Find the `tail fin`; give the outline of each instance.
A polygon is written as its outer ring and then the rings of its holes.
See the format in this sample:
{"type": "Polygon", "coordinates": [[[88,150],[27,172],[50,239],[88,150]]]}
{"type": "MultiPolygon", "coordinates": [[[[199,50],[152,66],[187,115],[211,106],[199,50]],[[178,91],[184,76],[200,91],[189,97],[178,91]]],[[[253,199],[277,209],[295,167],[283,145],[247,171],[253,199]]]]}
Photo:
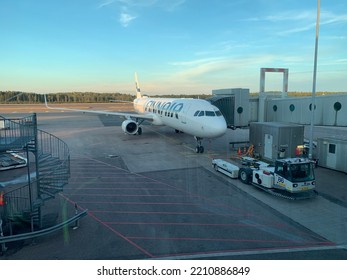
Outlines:
{"type": "Polygon", "coordinates": [[[135,71],[135,78],[136,94],[136,98],[140,98],[142,97],[140,89],[140,87],[137,76],[137,74],[135,71]]]}

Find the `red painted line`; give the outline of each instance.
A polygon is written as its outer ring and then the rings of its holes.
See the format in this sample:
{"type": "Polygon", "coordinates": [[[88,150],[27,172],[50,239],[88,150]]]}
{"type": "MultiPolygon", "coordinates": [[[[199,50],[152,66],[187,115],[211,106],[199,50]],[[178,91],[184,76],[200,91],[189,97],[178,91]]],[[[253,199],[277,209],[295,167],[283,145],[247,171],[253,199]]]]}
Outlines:
{"type": "MultiPolygon", "coordinates": [[[[65,190],[63,191],[68,190],[146,190],[144,191],[151,190],[163,190],[167,191],[167,189],[165,188],[159,188],[161,187],[155,188],[146,188],[140,187],[136,188],[130,187],[132,188],[126,187],[93,187],[95,188],[88,187],[76,188],[68,187],[63,189],[65,190]]],[[[102,185],[104,185],[103,183],[102,185]]]]}
{"type": "MultiPolygon", "coordinates": [[[[93,216],[101,223],[109,228],[123,238],[129,242],[131,242],[131,239],[156,240],[171,240],[208,241],[237,242],[279,242],[283,243],[285,242],[289,243],[289,242],[293,243],[293,241],[279,241],[249,240],[227,239],[199,238],[171,238],[137,237],[128,237],[113,229],[111,225],[118,225],[122,224],[127,225],[131,224],[138,225],[142,224],[147,225],[168,225],[171,223],[147,223],[113,222],[102,222],[99,218],[95,217],[94,213],[113,213],[136,214],[147,214],[180,215],[211,215],[211,213],[184,213],[162,212],[132,212],[110,211],[92,211],[91,214],[93,216]]],[[[126,179],[128,175],[135,176],[139,176],[139,178],[150,180],[150,182],[141,182],[142,185],[143,183],[150,184],[160,184],[165,185],[180,192],[184,192],[188,194],[183,197],[191,196],[192,197],[200,197],[211,202],[217,203],[212,199],[208,198],[197,195],[193,195],[185,190],[157,180],[139,174],[133,173],[127,170],[123,170],[127,174],[119,173],[113,173],[113,175],[123,175],[121,178],[126,179]]],[[[98,162],[104,165],[109,166],[115,169],[122,170],[121,168],[108,164],[104,162],[92,159],[94,162],[98,162]]],[[[238,209],[227,205],[223,205],[219,204],[217,205],[226,209],[238,209]]],[[[193,225],[198,225],[200,224],[180,223],[172,223],[172,225],[193,225]]],[[[142,248],[142,251],[150,257],[154,257],[154,256],[142,248]]],[[[252,226],[252,225],[240,224],[235,224],[234,225],[248,227],[252,226]]],[[[233,224],[219,224],[220,227],[225,226],[233,226],[233,224]]],[[[114,176],[110,177],[104,177],[106,178],[120,178],[114,176]]],[[[320,242],[320,244],[332,244],[325,242],[320,242]]],[[[219,215],[222,216],[236,216],[234,215],[219,215]]],[[[91,178],[97,179],[101,179],[95,176],[91,178]]],[[[141,247],[134,243],[134,246],[141,248],[141,247]]],[[[134,184],[134,182],[126,182],[129,184],[134,184]]],[[[136,204],[130,203],[124,202],[124,204],[136,204]]],[[[128,195],[131,196],[136,196],[141,197],[138,195],[128,195]]],[[[148,195],[153,197],[159,195],[148,195]]],[[[253,225],[255,226],[266,226],[264,225],[253,225]]],[[[211,226],[217,226],[212,224],[211,224],[211,226]]],[[[119,196],[125,196],[123,195],[116,195],[119,196]]],[[[117,184],[120,182],[114,182],[117,184]]],[[[318,244],[317,242],[312,244],[318,244]]]]}
{"type": "Polygon", "coordinates": [[[106,168],[111,169],[115,168],[113,167],[107,167],[100,165],[96,165],[93,163],[91,164],[79,164],[76,166],[71,167],[74,169],[90,168],[91,169],[98,168],[106,170],[108,169],[106,168]]]}
{"type": "Polygon", "coordinates": [[[193,215],[191,216],[198,215],[217,216],[239,217],[241,217],[249,216],[250,215],[232,214],[218,214],[206,212],[168,212],[146,211],[140,212],[142,211],[123,211],[105,210],[95,210],[89,212],[100,213],[105,213],[124,214],[133,214],[140,215],[138,214],[149,215],[193,215]]]}
{"type": "MultiPolygon", "coordinates": [[[[156,183],[150,182],[141,182],[123,181],[117,181],[115,182],[100,182],[100,184],[106,185],[107,184],[111,184],[115,185],[122,184],[131,184],[129,185],[139,184],[143,185],[144,184],[149,184],[153,185],[154,184],[161,185],[164,183],[154,182],[156,183]]],[[[72,184],[82,183],[86,184],[91,184],[95,185],[96,183],[94,182],[87,181],[85,182],[77,181],[79,182],[75,182],[69,183],[69,185],[72,184]]],[[[70,187],[67,187],[63,189],[66,189],[70,187]]],[[[99,182],[97,183],[98,184],[99,184],[99,182]]],[[[95,189],[97,189],[96,187],[95,189]]]]}
{"type": "Polygon", "coordinates": [[[127,237],[122,234],[118,231],[114,229],[110,226],[106,224],[94,215],[91,213],[87,214],[92,217],[97,221],[106,227],[120,237],[125,240],[129,243],[135,247],[139,250],[141,251],[149,257],[152,258],[154,258],[154,255],[153,255],[149,252],[131,240],[127,237]]]}
{"type": "MultiPolygon", "coordinates": [[[[95,220],[100,223],[107,228],[120,237],[125,240],[139,250],[151,258],[154,258],[154,255],[153,255],[143,248],[125,236],[113,228],[109,225],[102,221],[90,212],[88,210],[87,215],[91,217],[95,220]]],[[[72,204],[75,205],[77,204],[72,200],[67,197],[63,194],[61,192],[60,196],[61,196],[72,204]]],[[[82,208],[78,206],[79,209],[83,209],[82,208]]]]}
{"type": "Polygon", "coordinates": [[[92,171],[98,169],[98,171],[103,172],[101,171],[109,172],[114,171],[114,168],[102,166],[96,166],[98,165],[90,166],[84,166],[78,165],[80,166],[73,166],[71,167],[71,171],[76,172],[88,170],[92,171]]]}
{"type": "MultiPolygon", "coordinates": [[[[138,176],[152,181],[153,182],[158,182],[169,187],[178,191],[183,192],[187,194],[187,196],[201,198],[207,201],[216,203],[216,201],[207,197],[202,196],[197,194],[193,194],[189,192],[184,189],[181,189],[175,186],[173,186],[164,182],[154,179],[144,175],[131,172],[129,170],[123,169],[119,167],[110,165],[110,164],[92,158],[86,157],[87,158],[91,161],[93,161],[103,165],[112,167],[119,170],[122,170],[129,174],[138,176]]],[[[230,205],[222,204],[224,203],[219,203],[219,207],[223,207],[223,208],[228,210],[235,211],[246,212],[248,216],[257,216],[253,214],[249,214],[243,209],[234,207],[230,207],[230,205]]],[[[261,217],[259,213],[259,217],[261,217]]]]}
{"type": "Polygon", "coordinates": [[[156,225],[160,226],[164,225],[183,226],[197,226],[218,227],[236,227],[234,226],[241,227],[263,227],[274,226],[272,225],[265,225],[267,224],[259,225],[250,225],[239,223],[227,223],[223,224],[219,223],[185,223],[187,222],[182,223],[176,222],[178,223],[160,222],[105,222],[106,224],[115,225],[156,225]]]}
{"type": "MultiPolygon", "coordinates": [[[[96,196],[113,197],[118,197],[116,196],[123,197],[188,197],[185,195],[160,195],[146,194],[142,195],[138,194],[90,194],[72,193],[67,193],[66,195],[72,196],[70,195],[87,196],[96,196]]],[[[192,195],[191,197],[193,197],[192,195]]]]}
{"type": "MultiPolygon", "coordinates": [[[[73,176],[69,179],[107,179],[112,178],[110,179],[126,178],[124,177],[129,176],[129,178],[135,179],[135,180],[139,178],[137,178],[133,178],[133,177],[129,175],[131,174],[125,174],[127,175],[117,176],[73,176]]],[[[120,174],[112,174],[115,175],[122,175],[120,174]]],[[[140,179],[144,179],[142,178],[140,178],[140,179]]]]}
{"type": "Polygon", "coordinates": [[[103,204],[130,205],[176,205],[195,206],[200,206],[200,204],[193,203],[175,202],[118,202],[110,201],[112,202],[102,201],[80,201],[77,203],[86,204],[97,204],[95,205],[103,204]]]}
{"type": "MultiPolygon", "coordinates": [[[[168,240],[173,241],[171,240],[180,241],[204,241],[225,242],[237,242],[258,243],[284,243],[282,244],[291,243],[301,243],[303,242],[299,242],[287,240],[267,240],[237,239],[225,238],[227,239],[219,238],[204,238],[182,237],[157,237],[159,236],[154,237],[128,236],[126,237],[130,239],[141,240],[168,240]]],[[[306,242],[303,244],[317,244],[315,245],[322,244],[331,244],[331,242],[315,242],[311,241],[313,242],[306,242]]]]}

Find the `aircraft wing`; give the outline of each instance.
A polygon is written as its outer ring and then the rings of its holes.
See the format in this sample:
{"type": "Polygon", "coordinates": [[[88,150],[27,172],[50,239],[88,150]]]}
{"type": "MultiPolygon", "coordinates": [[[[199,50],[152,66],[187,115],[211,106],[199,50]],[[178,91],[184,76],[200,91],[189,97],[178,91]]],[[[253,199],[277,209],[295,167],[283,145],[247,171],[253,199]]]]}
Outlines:
{"type": "Polygon", "coordinates": [[[152,121],[154,120],[153,116],[150,114],[146,114],[126,113],[119,112],[107,111],[89,110],[85,110],[66,108],[56,107],[52,107],[48,105],[46,95],[44,95],[45,100],[45,104],[48,109],[57,110],[70,111],[86,113],[100,114],[107,115],[113,115],[125,118],[126,119],[132,119],[132,118],[145,120],[152,121]]]}

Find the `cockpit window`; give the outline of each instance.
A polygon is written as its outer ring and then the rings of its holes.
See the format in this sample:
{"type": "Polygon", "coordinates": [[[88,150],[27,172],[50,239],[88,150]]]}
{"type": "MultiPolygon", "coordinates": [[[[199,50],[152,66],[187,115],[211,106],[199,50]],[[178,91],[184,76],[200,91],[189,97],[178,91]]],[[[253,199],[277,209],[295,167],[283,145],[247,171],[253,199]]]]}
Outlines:
{"type": "Polygon", "coordinates": [[[200,116],[198,117],[205,116],[213,117],[216,116],[220,116],[222,115],[220,111],[218,110],[216,111],[196,111],[194,114],[194,116],[200,116]]]}
{"type": "Polygon", "coordinates": [[[215,112],[213,111],[205,111],[206,116],[215,116],[215,112]]]}

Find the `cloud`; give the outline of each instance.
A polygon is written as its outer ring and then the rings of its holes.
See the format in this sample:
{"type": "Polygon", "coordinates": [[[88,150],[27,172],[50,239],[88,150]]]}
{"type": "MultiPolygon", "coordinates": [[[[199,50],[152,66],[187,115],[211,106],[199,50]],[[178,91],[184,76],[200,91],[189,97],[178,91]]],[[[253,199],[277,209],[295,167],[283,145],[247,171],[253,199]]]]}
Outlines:
{"type": "Polygon", "coordinates": [[[116,1],[114,0],[106,0],[102,2],[98,7],[99,9],[110,5],[116,1]]]}
{"type": "Polygon", "coordinates": [[[127,27],[133,20],[137,18],[137,17],[132,15],[128,13],[123,11],[120,15],[119,20],[119,21],[123,27],[127,27]]]}
{"type": "Polygon", "coordinates": [[[279,35],[287,35],[297,33],[299,33],[314,29],[316,25],[316,23],[311,23],[313,24],[308,24],[304,26],[302,26],[295,28],[290,29],[278,32],[276,33],[279,35]]]}
{"type": "Polygon", "coordinates": [[[180,6],[184,4],[187,0],[104,0],[99,4],[98,9],[107,8],[113,4],[117,4],[117,6],[120,10],[119,15],[119,20],[120,24],[124,27],[128,27],[131,22],[135,20],[138,16],[133,15],[136,14],[140,14],[146,9],[157,8],[165,11],[172,12],[180,6]]]}
{"type": "Polygon", "coordinates": [[[192,66],[196,66],[210,63],[214,63],[215,62],[224,60],[226,58],[220,57],[209,57],[211,58],[199,59],[187,61],[183,61],[173,62],[169,63],[174,66],[185,66],[183,67],[192,66]]]}
{"type": "Polygon", "coordinates": [[[158,2],[160,2],[160,6],[166,10],[171,12],[175,10],[179,7],[183,5],[186,1],[187,0],[162,0],[158,2]]]}
{"type": "Polygon", "coordinates": [[[232,72],[234,76],[244,75],[242,74],[248,69],[258,69],[260,65],[270,64],[277,59],[272,55],[261,55],[257,56],[252,56],[230,57],[213,57],[204,59],[190,60],[192,61],[174,62],[170,64],[177,67],[178,67],[175,77],[178,79],[185,80],[195,79],[202,80],[206,79],[206,77],[211,77],[215,74],[222,75],[228,75],[232,72]]]}
{"type": "Polygon", "coordinates": [[[116,2],[121,6],[121,12],[119,17],[119,21],[123,27],[127,27],[130,23],[138,17],[133,14],[141,14],[145,9],[158,8],[167,11],[172,12],[178,7],[184,4],[187,0],[107,0],[99,7],[104,7],[116,2]],[[127,11],[132,11],[130,12],[127,11]]]}
{"type": "Polygon", "coordinates": [[[116,1],[122,5],[129,7],[158,7],[165,10],[169,11],[173,11],[174,10],[178,7],[182,5],[187,1],[185,0],[118,0],[116,1]]]}
{"type": "MultiPolygon", "coordinates": [[[[281,13],[274,15],[269,15],[262,17],[252,17],[244,19],[243,21],[254,22],[260,22],[260,21],[276,23],[278,25],[282,23],[286,24],[286,26],[292,26],[294,27],[277,33],[280,35],[285,35],[304,32],[310,30],[314,29],[316,25],[317,15],[317,11],[313,9],[312,10],[300,11],[295,10],[285,11],[281,13]]],[[[347,23],[347,14],[338,14],[328,11],[323,10],[320,14],[320,25],[339,24],[347,23]]]]}
{"type": "Polygon", "coordinates": [[[305,11],[300,11],[302,12],[294,11],[287,11],[279,14],[266,16],[263,20],[275,22],[286,21],[294,21],[294,22],[303,20],[307,21],[311,21],[316,19],[316,11],[312,10],[309,10],[305,11]]]}
{"type": "Polygon", "coordinates": [[[151,6],[158,2],[158,0],[116,0],[121,4],[130,7],[137,7],[135,6],[144,7],[151,6]]]}
{"type": "Polygon", "coordinates": [[[323,25],[327,24],[340,23],[347,23],[347,14],[336,14],[329,12],[324,11],[324,12],[321,13],[321,24],[323,25]]]}

